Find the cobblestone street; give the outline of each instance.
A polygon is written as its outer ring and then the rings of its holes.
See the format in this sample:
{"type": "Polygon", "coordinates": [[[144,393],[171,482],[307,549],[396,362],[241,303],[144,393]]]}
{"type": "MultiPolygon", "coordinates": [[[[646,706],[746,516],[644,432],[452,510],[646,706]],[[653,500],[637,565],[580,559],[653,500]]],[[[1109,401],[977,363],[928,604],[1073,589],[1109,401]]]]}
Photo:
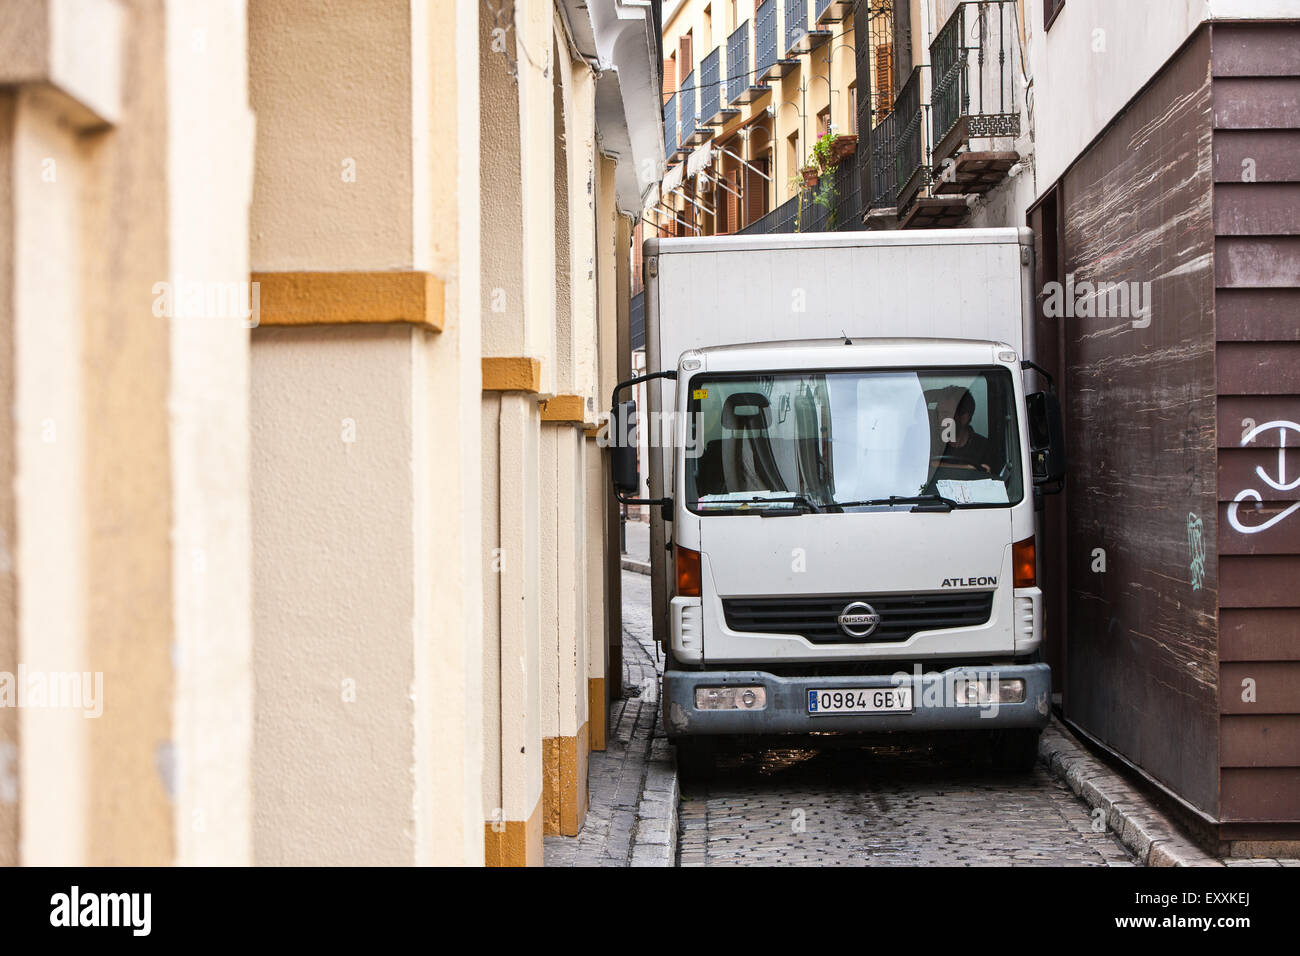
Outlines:
{"type": "Polygon", "coordinates": [[[1086,807],[1040,765],[1030,776],[981,771],[938,758],[924,749],[875,748],[858,750],[779,751],[731,757],[710,784],[682,783],[680,865],[1042,865],[1131,866],[1132,858],[1110,832],[1094,832],[1086,807]]]}

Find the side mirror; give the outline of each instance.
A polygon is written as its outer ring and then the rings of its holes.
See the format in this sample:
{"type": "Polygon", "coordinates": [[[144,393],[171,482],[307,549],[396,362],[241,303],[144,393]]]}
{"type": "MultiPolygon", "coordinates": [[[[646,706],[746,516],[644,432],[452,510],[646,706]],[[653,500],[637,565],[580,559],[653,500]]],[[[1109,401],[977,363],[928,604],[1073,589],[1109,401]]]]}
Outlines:
{"type": "Polygon", "coordinates": [[[634,438],[624,446],[623,440],[633,430],[627,426],[635,422],[637,414],[635,401],[619,401],[620,392],[638,384],[659,379],[677,380],[676,369],[648,373],[619,383],[615,386],[611,399],[610,435],[617,435],[612,445],[611,478],[616,499],[623,504],[650,505],[660,505],[670,520],[672,505],[671,498],[645,499],[631,497],[639,492],[640,480],[637,459],[637,443],[634,438]]]}
{"type": "Polygon", "coordinates": [[[612,479],[616,491],[626,495],[634,495],[639,491],[640,483],[638,460],[638,450],[633,427],[637,419],[637,407],[635,401],[626,401],[618,404],[611,412],[611,427],[617,427],[617,435],[621,438],[626,435],[630,441],[614,444],[612,452],[612,479]]]}
{"type": "Polygon", "coordinates": [[[1031,462],[1034,486],[1041,486],[1044,493],[1056,493],[1062,490],[1066,475],[1066,458],[1064,432],[1058,397],[1054,392],[1036,392],[1026,396],[1031,462]]]}

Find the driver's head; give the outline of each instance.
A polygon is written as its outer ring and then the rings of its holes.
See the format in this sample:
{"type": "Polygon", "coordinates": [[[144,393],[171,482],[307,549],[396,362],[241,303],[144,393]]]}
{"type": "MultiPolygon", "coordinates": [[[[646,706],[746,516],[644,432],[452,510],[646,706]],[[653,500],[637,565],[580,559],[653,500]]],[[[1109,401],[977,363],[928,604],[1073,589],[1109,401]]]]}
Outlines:
{"type": "Polygon", "coordinates": [[[963,426],[969,425],[976,408],[975,401],[971,393],[967,390],[962,395],[958,401],[956,408],[955,415],[957,422],[963,426]]]}

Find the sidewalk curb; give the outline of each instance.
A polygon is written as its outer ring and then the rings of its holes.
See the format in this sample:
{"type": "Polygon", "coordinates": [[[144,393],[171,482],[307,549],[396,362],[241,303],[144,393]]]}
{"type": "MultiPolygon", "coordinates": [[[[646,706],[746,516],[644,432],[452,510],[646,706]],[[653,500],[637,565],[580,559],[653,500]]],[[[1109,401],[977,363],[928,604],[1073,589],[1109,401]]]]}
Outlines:
{"type": "Polygon", "coordinates": [[[656,735],[652,739],[645,779],[636,813],[637,821],[630,866],[671,867],[676,865],[678,837],[679,782],[673,749],[665,737],[656,735]]]}
{"type": "Polygon", "coordinates": [[[1100,809],[1104,812],[1106,825],[1135,856],[1142,866],[1160,867],[1223,866],[1221,862],[1181,835],[1175,824],[1155,807],[1125,779],[1107,767],[1079,744],[1068,729],[1054,716],[1040,738],[1039,755],[1050,771],[1094,810],[1100,809]]]}
{"type": "Polygon", "coordinates": [[[621,559],[621,569],[649,576],[651,572],[649,563],[624,556],[621,559]]]}

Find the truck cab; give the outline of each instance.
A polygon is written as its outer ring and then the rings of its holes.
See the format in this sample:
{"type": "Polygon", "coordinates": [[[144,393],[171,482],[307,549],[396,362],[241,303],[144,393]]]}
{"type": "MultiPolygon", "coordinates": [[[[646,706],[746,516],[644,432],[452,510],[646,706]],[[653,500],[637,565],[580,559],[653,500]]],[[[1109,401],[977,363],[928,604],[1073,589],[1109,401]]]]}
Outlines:
{"type": "Polygon", "coordinates": [[[1005,763],[1027,762],[1050,712],[1050,672],[1041,659],[1041,590],[1037,587],[1032,443],[1020,355],[1007,343],[962,340],[849,338],[726,346],[687,351],[677,364],[672,453],[670,636],[662,699],[665,730],[683,750],[700,749],[700,737],[828,732],[995,731],[1005,763]]]}

